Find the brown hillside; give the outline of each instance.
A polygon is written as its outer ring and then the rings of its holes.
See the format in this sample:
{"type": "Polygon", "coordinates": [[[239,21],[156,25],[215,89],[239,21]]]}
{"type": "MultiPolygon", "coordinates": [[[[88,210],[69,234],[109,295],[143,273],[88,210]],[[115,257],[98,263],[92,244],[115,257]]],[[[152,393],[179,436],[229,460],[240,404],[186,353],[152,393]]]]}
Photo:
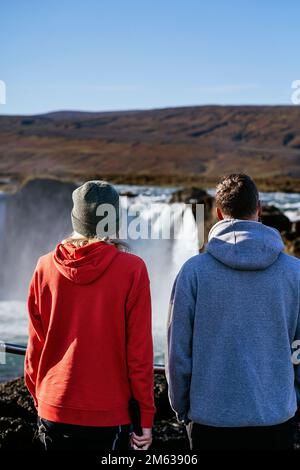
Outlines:
{"type": "Polygon", "coordinates": [[[105,113],[59,112],[36,116],[0,116],[0,174],[22,177],[45,174],[66,178],[100,176],[110,176],[121,181],[136,182],[156,180],[162,182],[207,180],[212,181],[224,173],[243,170],[260,179],[284,181],[291,178],[292,184],[300,178],[300,106],[205,106],[141,111],[115,112],[105,113]]]}

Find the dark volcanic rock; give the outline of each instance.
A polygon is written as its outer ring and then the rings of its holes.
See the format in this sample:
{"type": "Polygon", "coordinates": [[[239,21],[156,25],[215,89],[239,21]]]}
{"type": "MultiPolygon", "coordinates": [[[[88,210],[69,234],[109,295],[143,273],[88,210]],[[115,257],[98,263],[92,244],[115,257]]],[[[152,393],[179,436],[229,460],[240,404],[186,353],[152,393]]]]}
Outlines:
{"type": "Polygon", "coordinates": [[[273,227],[280,231],[281,232],[285,231],[289,232],[291,229],[292,225],[291,221],[276,207],[274,206],[263,206],[263,208],[261,218],[263,223],[268,226],[273,227]]]}
{"type": "Polygon", "coordinates": [[[0,384],[0,449],[3,450],[29,450],[35,447],[33,441],[36,425],[36,414],[32,399],[29,394],[25,386],[22,378],[3,384],[0,384]]]}
{"type": "MultiPolygon", "coordinates": [[[[215,212],[214,207],[214,198],[207,193],[204,189],[197,187],[193,187],[189,188],[184,188],[179,190],[174,193],[171,199],[170,203],[182,202],[186,204],[191,204],[193,213],[196,219],[196,204],[204,204],[204,242],[207,242],[208,235],[209,231],[213,224],[217,221],[215,212]]],[[[201,235],[203,228],[198,223],[199,241],[200,249],[202,245],[201,235]]],[[[202,223],[202,221],[199,222],[202,223]]]]}
{"type": "Polygon", "coordinates": [[[285,245],[285,252],[296,257],[300,258],[300,222],[291,222],[280,210],[280,209],[275,206],[264,206],[261,219],[264,224],[275,228],[280,231],[285,245]]]}
{"type": "Polygon", "coordinates": [[[289,254],[300,258],[300,222],[296,222],[292,223],[289,218],[284,215],[277,207],[273,206],[264,206],[261,219],[264,224],[275,228],[280,231],[285,245],[285,251],[289,254]]]}
{"type": "MultiPolygon", "coordinates": [[[[0,385],[0,450],[33,450],[38,451],[42,448],[35,437],[36,429],[36,414],[32,399],[29,394],[25,386],[22,378],[0,385]]],[[[153,433],[153,443],[152,450],[158,452],[184,452],[189,450],[188,440],[186,434],[185,427],[177,422],[173,412],[170,407],[167,395],[167,385],[164,375],[155,375],[155,400],[157,411],[153,433]]],[[[295,424],[295,448],[300,450],[300,414],[298,411],[295,424]]]]}
{"type": "Polygon", "coordinates": [[[295,221],[293,224],[293,232],[296,233],[299,237],[300,235],[300,219],[299,221],[295,221]]]}
{"type": "Polygon", "coordinates": [[[298,258],[300,258],[300,236],[295,234],[295,236],[292,240],[291,238],[290,240],[291,234],[294,234],[294,232],[293,232],[283,235],[283,237],[285,244],[287,253],[297,257],[298,258]]]}
{"type": "Polygon", "coordinates": [[[155,377],[154,393],[155,397],[155,405],[157,410],[155,418],[155,423],[153,433],[153,450],[161,451],[182,450],[189,449],[185,426],[177,422],[174,412],[170,406],[168,395],[168,387],[166,379],[163,374],[156,374],[155,377]]]}
{"type": "Polygon", "coordinates": [[[138,193],[135,192],[130,190],[124,190],[122,191],[123,190],[119,191],[120,196],[125,196],[131,198],[137,197],[138,193]]]}
{"type": "Polygon", "coordinates": [[[153,441],[152,450],[159,452],[169,452],[174,451],[181,452],[189,450],[189,445],[187,437],[185,428],[182,424],[178,423],[174,417],[172,420],[163,420],[156,422],[154,427],[153,434],[153,441]]]}
{"type": "MultiPolygon", "coordinates": [[[[26,388],[23,379],[21,378],[0,385],[0,450],[36,450],[40,449],[38,441],[34,438],[36,430],[36,421],[37,417],[33,401],[26,388]]],[[[168,400],[167,384],[164,375],[155,375],[155,400],[157,412],[153,434],[154,439],[153,446],[153,450],[161,451],[182,450],[188,449],[188,443],[184,426],[177,422],[168,400]]]]}
{"type": "Polygon", "coordinates": [[[277,207],[273,206],[264,206],[262,214],[262,222],[267,225],[275,228],[280,231],[285,245],[285,251],[289,254],[300,258],[300,221],[295,222],[291,222],[277,207]]]}
{"type": "Polygon", "coordinates": [[[170,203],[177,202],[183,202],[187,204],[190,203],[205,203],[212,207],[213,203],[213,199],[204,189],[196,187],[193,187],[189,188],[184,188],[177,191],[173,194],[170,203]]]}

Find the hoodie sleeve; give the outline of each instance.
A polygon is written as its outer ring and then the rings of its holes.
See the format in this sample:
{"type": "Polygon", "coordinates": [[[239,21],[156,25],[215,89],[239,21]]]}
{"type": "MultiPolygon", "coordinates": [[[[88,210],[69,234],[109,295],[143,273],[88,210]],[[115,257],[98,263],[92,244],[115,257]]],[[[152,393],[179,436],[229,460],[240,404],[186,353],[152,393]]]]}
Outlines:
{"type": "Polygon", "coordinates": [[[38,276],[37,271],[35,271],[29,288],[28,303],[29,323],[28,327],[29,331],[29,335],[27,349],[25,358],[24,373],[25,383],[34,400],[34,403],[37,408],[36,383],[37,375],[41,353],[44,345],[44,334],[40,315],[38,307],[37,298],[38,276]]]}
{"type": "Polygon", "coordinates": [[[166,362],[166,372],[169,388],[169,396],[171,405],[176,414],[179,421],[188,422],[188,413],[190,405],[190,387],[192,368],[192,348],[193,328],[195,308],[195,288],[190,270],[184,266],[176,278],[172,291],[169,310],[168,327],[168,344],[166,362]]]}
{"type": "Polygon", "coordinates": [[[154,400],[153,344],[152,339],[151,304],[149,280],[146,267],[143,263],[139,272],[135,279],[133,288],[127,303],[126,313],[127,323],[126,327],[127,333],[127,363],[130,383],[133,396],[139,403],[141,418],[141,426],[145,428],[152,428],[155,411],[154,400]]]}

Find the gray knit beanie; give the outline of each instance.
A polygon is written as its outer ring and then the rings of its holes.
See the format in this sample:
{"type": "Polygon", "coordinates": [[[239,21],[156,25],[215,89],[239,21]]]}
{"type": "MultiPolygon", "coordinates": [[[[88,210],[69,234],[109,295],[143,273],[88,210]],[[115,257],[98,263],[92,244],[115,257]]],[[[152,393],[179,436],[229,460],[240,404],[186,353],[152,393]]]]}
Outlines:
{"type": "Polygon", "coordinates": [[[119,200],[119,194],[112,185],[104,181],[96,180],[87,182],[73,191],[72,197],[73,201],[73,209],[71,215],[73,230],[82,235],[88,237],[92,237],[103,238],[117,233],[119,229],[120,219],[121,214],[119,200]]]}

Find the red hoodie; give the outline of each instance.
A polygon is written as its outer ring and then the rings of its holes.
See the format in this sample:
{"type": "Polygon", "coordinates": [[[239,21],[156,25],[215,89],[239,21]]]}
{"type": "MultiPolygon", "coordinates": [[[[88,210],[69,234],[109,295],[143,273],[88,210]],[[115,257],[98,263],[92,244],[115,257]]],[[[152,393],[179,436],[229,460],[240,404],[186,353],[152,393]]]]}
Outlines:
{"type": "Polygon", "coordinates": [[[115,246],[97,242],[77,249],[72,244],[58,245],[55,251],[40,258],[31,282],[28,301],[29,315],[29,339],[25,362],[25,378],[26,384],[33,397],[40,417],[57,422],[90,426],[112,426],[130,423],[128,401],[133,396],[140,404],[142,427],[152,427],[155,412],[153,394],[153,352],[151,328],[151,306],[148,274],[144,262],[137,256],[119,251],[115,246]]]}

